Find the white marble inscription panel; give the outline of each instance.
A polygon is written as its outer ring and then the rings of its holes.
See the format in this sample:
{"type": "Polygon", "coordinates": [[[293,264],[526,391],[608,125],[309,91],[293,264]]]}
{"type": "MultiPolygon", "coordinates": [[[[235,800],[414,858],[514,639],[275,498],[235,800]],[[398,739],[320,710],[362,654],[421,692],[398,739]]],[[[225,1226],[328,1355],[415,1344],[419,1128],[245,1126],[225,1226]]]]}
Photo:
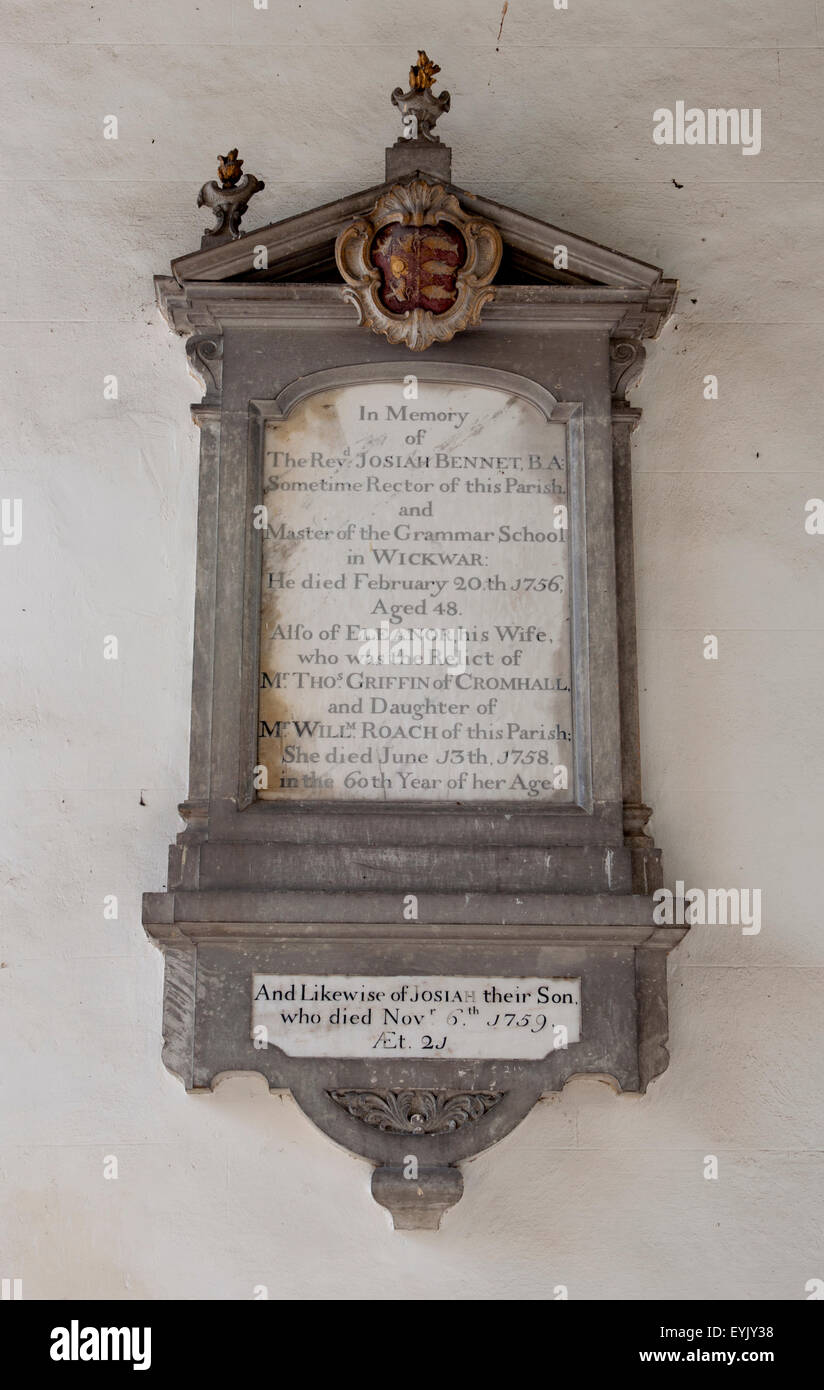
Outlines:
{"type": "Polygon", "coordinates": [[[409,1058],[440,1056],[454,1058],[537,1059],[580,1039],[581,1002],[580,979],[447,976],[339,976],[254,974],[252,980],[252,1037],[257,1046],[272,1044],[291,1056],[366,1057],[399,1054],[409,1058]]]}
{"type": "Polygon", "coordinates": [[[573,790],[566,433],[562,422],[549,422],[535,405],[498,388],[421,382],[414,389],[401,380],[328,389],[301,402],[284,421],[268,424],[265,431],[261,653],[257,795],[265,798],[461,802],[486,801],[571,801],[573,790]]]}

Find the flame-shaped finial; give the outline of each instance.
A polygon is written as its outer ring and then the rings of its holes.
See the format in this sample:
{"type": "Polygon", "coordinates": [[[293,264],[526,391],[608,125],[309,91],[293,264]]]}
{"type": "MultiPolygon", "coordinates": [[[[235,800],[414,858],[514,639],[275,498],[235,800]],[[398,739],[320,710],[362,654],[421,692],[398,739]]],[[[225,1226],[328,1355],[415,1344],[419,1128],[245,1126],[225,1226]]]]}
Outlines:
{"type": "Polygon", "coordinates": [[[422,92],[427,90],[434,85],[436,74],[440,72],[440,66],[432,62],[423,50],[418,50],[418,65],[413,65],[410,70],[410,90],[422,92]]]}
{"type": "Polygon", "coordinates": [[[238,158],[238,149],[234,148],[225,155],[218,155],[218,174],[223,188],[231,188],[236,186],[242,175],[243,160],[238,158]]]}
{"type": "Polygon", "coordinates": [[[432,90],[436,76],[440,71],[440,67],[429,59],[425,51],[418,50],[418,63],[411,67],[409,76],[410,88],[405,94],[399,86],[394,90],[391,97],[393,104],[400,110],[404,120],[404,139],[422,140],[440,144],[439,138],[433,133],[436,122],[443,113],[450,109],[450,94],[443,91],[437,98],[432,90]]]}

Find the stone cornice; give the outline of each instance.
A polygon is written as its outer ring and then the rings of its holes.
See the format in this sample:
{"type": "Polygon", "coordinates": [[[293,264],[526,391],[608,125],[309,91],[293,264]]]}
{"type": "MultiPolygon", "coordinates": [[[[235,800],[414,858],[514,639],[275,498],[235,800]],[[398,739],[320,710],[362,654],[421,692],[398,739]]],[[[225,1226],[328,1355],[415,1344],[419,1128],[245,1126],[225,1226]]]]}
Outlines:
{"type": "MultiPolygon", "coordinates": [[[[313,320],[330,330],[356,328],[356,314],[343,298],[343,285],[307,283],[227,283],[195,281],[182,286],[172,276],[155,277],[157,302],[172,331],[187,334],[224,325],[311,324],[313,320]]],[[[495,298],[487,307],[482,321],[473,331],[488,331],[491,326],[545,326],[606,328],[625,337],[653,337],[661,328],[660,302],[637,290],[622,288],[540,285],[513,286],[495,285],[495,298]]]]}

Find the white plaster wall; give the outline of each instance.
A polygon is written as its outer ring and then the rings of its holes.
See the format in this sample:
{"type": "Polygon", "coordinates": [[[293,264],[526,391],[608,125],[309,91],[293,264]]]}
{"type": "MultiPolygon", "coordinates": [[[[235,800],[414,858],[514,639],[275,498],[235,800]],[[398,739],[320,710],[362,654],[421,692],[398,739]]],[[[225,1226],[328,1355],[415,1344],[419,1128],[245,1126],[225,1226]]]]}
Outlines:
{"type": "Polygon", "coordinates": [[[2,592],[2,1107],[0,1275],[23,1278],[25,1297],[248,1298],[259,1283],[275,1298],[547,1298],[563,1283],[572,1298],[803,1299],[806,1280],[824,1275],[821,1229],[824,1138],[820,1018],[824,963],[820,909],[824,540],[804,534],[804,501],[824,494],[821,327],[824,316],[820,7],[812,0],[571,0],[565,13],[544,0],[511,0],[502,25],[498,0],[416,0],[413,13],[371,0],[274,0],[261,12],[248,0],[7,0],[3,29],[2,464],[0,495],[24,499],[24,543],[0,549],[2,592]],[[281,218],[379,180],[397,121],[388,99],[421,42],[441,65],[454,110],[443,122],[459,183],[660,265],[683,282],[679,313],[649,354],[635,464],[642,708],[647,792],[669,884],[762,887],[764,930],[699,927],[671,960],[671,1067],[644,1098],[619,1097],[596,1080],[574,1082],[466,1171],[466,1194],[437,1234],[395,1234],[368,1194],[369,1167],[334,1148],[287,1099],[272,1099],[256,1078],[230,1079],[211,1096],[189,1098],[160,1065],[161,958],[140,928],[140,892],[161,887],[186,780],[197,452],[184,350],[154,310],[151,276],[200,243],[196,191],[231,144],[266,183],[247,225],[281,218]],[[676,102],[763,109],[763,152],[655,146],[652,110],[676,102]],[[703,376],[719,375],[720,401],[702,399],[703,376]],[[120,400],[103,401],[105,373],[118,374],[120,400]],[[704,634],[719,636],[720,660],[702,659],[704,634]],[[118,635],[120,660],[101,659],[105,635],[118,635]],[[103,920],[102,899],[118,894],[119,921],[103,920]],[[119,140],[101,138],[105,115],[119,116],[119,140]],[[704,1181],[704,1155],[719,1157],[719,1181],[704,1181]],[[104,1155],[118,1156],[119,1180],[103,1180],[104,1155]]]}

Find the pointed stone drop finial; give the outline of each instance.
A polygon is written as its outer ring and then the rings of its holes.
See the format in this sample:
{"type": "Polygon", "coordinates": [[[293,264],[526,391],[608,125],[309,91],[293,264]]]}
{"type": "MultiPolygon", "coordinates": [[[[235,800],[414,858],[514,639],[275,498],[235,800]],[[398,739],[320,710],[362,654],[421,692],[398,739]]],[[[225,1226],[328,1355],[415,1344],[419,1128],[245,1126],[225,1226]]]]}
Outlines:
{"type": "Polygon", "coordinates": [[[242,174],[243,160],[238,157],[238,151],[236,147],[224,155],[217,156],[220,184],[212,180],[203,185],[197,200],[197,207],[206,206],[212,210],[217,220],[214,227],[205,231],[201,243],[202,248],[217,246],[231,239],[236,239],[241,236],[240,223],[251,198],[265,187],[264,182],[249,174],[242,174]]]}
{"type": "Polygon", "coordinates": [[[446,1165],[419,1168],[415,1179],[408,1179],[402,1166],[380,1165],[373,1170],[371,1189],[374,1200],[389,1210],[395,1230],[438,1230],[442,1215],[461,1199],[464,1187],[462,1174],[457,1167],[446,1165]]]}

